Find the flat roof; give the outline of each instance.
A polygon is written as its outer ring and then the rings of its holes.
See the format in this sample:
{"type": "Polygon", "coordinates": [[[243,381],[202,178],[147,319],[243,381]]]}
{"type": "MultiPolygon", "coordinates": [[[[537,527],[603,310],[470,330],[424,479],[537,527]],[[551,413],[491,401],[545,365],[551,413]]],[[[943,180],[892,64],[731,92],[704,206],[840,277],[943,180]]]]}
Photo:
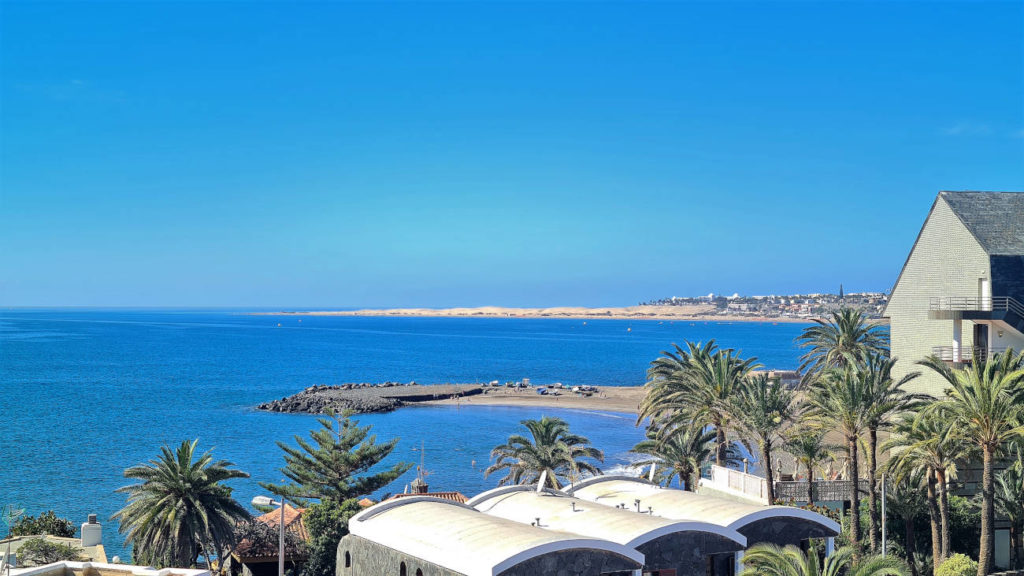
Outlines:
{"type": "Polygon", "coordinates": [[[541,528],[578,534],[608,540],[633,548],[665,535],[683,532],[698,532],[714,534],[735,542],[740,549],[746,546],[746,537],[735,530],[712,523],[696,520],[678,520],[608,507],[552,490],[546,490],[539,493],[532,486],[507,486],[485,492],[471,499],[468,504],[487,514],[529,525],[539,518],[541,528]]]}
{"type": "Polygon", "coordinates": [[[539,528],[482,513],[465,504],[430,497],[418,496],[384,501],[356,514],[349,522],[349,532],[354,535],[468,576],[493,576],[531,558],[559,551],[585,549],[613,553],[636,562],[638,568],[644,564],[644,555],[631,548],[606,540],[539,528]]]}
{"type": "Polygon", "coordinates": [[[836,522],[820,514],[799,508],[787,506],[771,506],[752,504],[670,488],[664,488],[640,478],[624,476],[597,476],[585,480],[572,487],[570,493],[577,498],[613,507],[623,504],[631,507],[636,500],[641,500],[641,509],[652,508],[654,515],[679,520],[700,520],[738,531],[754,522],[771,518],[787,518],[811,523],[838,534],[841,529],[836,522]]]}

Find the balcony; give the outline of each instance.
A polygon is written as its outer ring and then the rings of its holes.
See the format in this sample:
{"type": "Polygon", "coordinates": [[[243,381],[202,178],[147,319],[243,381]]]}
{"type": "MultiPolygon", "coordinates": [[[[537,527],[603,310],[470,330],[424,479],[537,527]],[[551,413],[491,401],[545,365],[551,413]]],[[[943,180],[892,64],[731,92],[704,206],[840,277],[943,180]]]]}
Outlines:
{"type": "Polygon", "coordinates": [[[1024,334],[1024,304],[1012,297],[999,296],[995,297],[931,297],[929,303],[929,319],[953,320],[987,321],[1002,322],[1019,333],[1024,334]]]}
{"type": "Polygon", "coordinates": [[[998,353],[1004,352],[1007,348],[991,347],[993,348],[975,347],[960,347],[958,358],[954,346],[938,346],[932,348],[932,354],[945,362],[952,364],[967,364],[975,362],[984,362],[991,356],[998,353]]]}

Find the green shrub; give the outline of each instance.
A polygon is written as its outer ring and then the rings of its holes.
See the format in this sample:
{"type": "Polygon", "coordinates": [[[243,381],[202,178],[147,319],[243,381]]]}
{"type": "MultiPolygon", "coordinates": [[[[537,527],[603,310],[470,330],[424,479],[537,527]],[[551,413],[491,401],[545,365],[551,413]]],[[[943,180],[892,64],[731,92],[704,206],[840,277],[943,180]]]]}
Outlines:
{"type": "Polygon", "coordinates": [[[24,542],[17,551],[18,563],[25,566],[42,565],[63,561],[79,561],[83,560],[80,549],[73,546],[49,541],[43,538],[33,538],[24,542]]]}
{"type": "Polygon", "coordinates": [[[954,554],[944,561],[939,567],[935,576],[973,576],[977,574],[978,567],[978,563],[966,555],[960,554],[954,554]]]}
{"type": "Polygon", "coordinates": [[[54,511],[50,510],[42,513],[38,517],[30,516],[22,516],[10,527],[10,536],[24,536],[49,535],[60,537],[74,537],[76,532],[75,526],[69,519],[57,517],[54,511]]]}

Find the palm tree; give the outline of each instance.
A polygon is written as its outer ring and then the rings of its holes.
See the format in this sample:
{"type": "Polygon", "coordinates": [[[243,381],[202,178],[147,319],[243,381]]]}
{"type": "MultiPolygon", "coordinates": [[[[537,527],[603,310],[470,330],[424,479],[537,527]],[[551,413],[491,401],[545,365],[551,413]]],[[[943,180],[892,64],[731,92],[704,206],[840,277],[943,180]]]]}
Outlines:
{"type": "Polygon", "coordinates": [[[1024,529],[1024,462],[1019,460],[1013,465],[996,476],[994,490],[995,512],[1009,523],[1011,562],[1010,568],[1014,570],[1021,568],[1020,559],[1021,534],[1024,529]]]}
{"type": "Polygon", "coordinates": [[[807,496],[809,505],[813,505],[813,487],[815,471],[819,469],[822,463],[832,458],[832,452],[839,448],[825,442],[825,435],[822,431],[807,427],[803,427],[790,434],[783,448],[794,458],[798,466],[803,466],[807,471],[807,496]]]}
{"type": "Polygon", "coordinates": [[[896,359],[873,353],[869,353],[865,361],[858,366],[858,371],[864,380],[867,391],[867,413],[866,417],[867,447],[866,455],[868,480],[869,528],[869,540],[872,551],[877,551],[880,544],[880,526],[877,479],[878,430],[889,430],[897,415],[918,408],[924,401],[933,398],[927,395],[908,393],[903,387],[920,375],[916,372],[909,373],[898,380],[893,380],[891,372],[896,359]]]}
{"type": "Polygon", "coordinates": [[[710,462],[715,451],[715,433],[694,422],[673,427],[668,433],[654,428],[648,428],[647,439],[637,444],[631,451],[651,457],[645,460],[635,463],[636,467],[656,466],[654,481],[668,487],[675,478],[686,491],[696,491],[696,481],[703,464],[710,462]]]}
{"type": "Polygon", "coordinates": [[[851,517],[850,528],[851,541],[855,547],[859,547],[861,542],[860,526],[857,520],[859,513],[859,470],[858,447],[859,439],[866,426],[868,392],[863,379],[859,377],[854,367],[848,366],[843,369],[831,369],[823,374],[810,388],[807,399],[807,413],[809,421],[813,422],[822,429],[830,429],[840,433],[843,437],[849,457],[851,517]]]}
{"type": "Polygon", "coordinates": [[[570,433],[568,424],[559,418],[543,417],[539,420],[524,420],[520,423],[527,428],[532,438],[521,435],[511,435],[506,443],[495,447],[491,453],[491,458],[496,458],[495,463],[485,470],[485,478],[496,471],[507,470],[506,476],[500,480],[499,485],[535,483],[546,472],[546,484],[557,489],[560,485],[574,481],[580,473],[599,474],[600,470],[588,460],[603,462],[603,452],[591,446],[588,438],[570,433]]]}
{"type": "Polygon", "coordinates": [[[871,354],[888,355],[887,339],[884,332],[879,326],[871,324],[861,310],[848,307],[844,307],[830,315],[829,321],[815,319],[816,325],[805,329],[797,339],[800,347],[810,349],[801,358],[800,371],[809,378],[829,368],[841,368],[853,363],[866,360],[871,354]]]}
{"type": "Polygon", "coordinates": [[[1024,435],[1024,422],[1021,405],[1024,400],[1024,353],[1015,356],[1011,349],[984,362],[974,362],[967,368],[954,370],[934,356],[920,362],[944,378],[950,386],[946,391],[947,400],[933,405],[934,409],[951,423],[965,439],[981,452],[983,465],[981,526],[978,575],[984,576],[991,572],[994,552],[994,461],[997,454],[1011,441],[1024,435]]]}
{"type": "Polygon", "coordinates": [[[728,401],[753,369],[759,366],[754,357],[743,361],[733,349],[719,349],[713,340],[705,344],[687,343],[686,350],[675,344],[675,352],[663,352],[661,357],[653,361],[648,372],[648,392],[641,406],[638,423],[648,417],[663,429],[686,422],[696,421],[713,427],[716,434],[716,465],[724,466],[728,457],[728,446],[726,432],[729,423],[727,405],[728,401]]]}
{"type": "Polygon", "coordinates": [[[797,414],[796,395],[793,389],[786,386],[777,378],[770,378],[764,373],[743,380],[734,395],[728,400],[725,408],[734,429],[738,430],[743,437],[754,440],[759,451],[760,461],[766,477],[767,497],[769,506],[775,504],[774,481],[774,474],[771,466],[773,449],[782,441],[781,431],[790,424],[797,414]]]}
{"type": "Polygon", "coordinates": [[[916,552],[916,543],[915,520],[921,513],[925,506],[925,502],[921,495],[921,487],[924,482],[922,473],[919,471],[910,475],[902,477],[896,481],[887,496],[887,512],[890,518],[902,519],[903,523],[906,559],[912,576],[921,576],[914,560],[916,552]]]}
{"type": "Polygon", "coordinates": [[[233,464],[224,460],[214,461],[210,450],[196,457],[197,440],[183,442],[175,451],[164,445],[158,458],[124,470],[124,476],[141,482],[116,490],[128,494],[128,504],[112,516],[119,521],[119,530],[133,546],[136,562],[167,566],[195,566],[201,551],[208,561],[220,556],[233,543],[235,525],[249,518],[248,512],[232,497],[232,489],[223,483],[227,480],[250,477],[247,473],[232,468],[233,464]]]}
{"type": "Polygon", "coordinates": [[[936,570],[950,552],[949,482],[957,477],[957,460],[965,454],[964,446],[952,427],[933,412],[928,410],[915,414],[905,414],[895,425],[893,434],[881,449],[894,452],[887,467],[897,482],[914,475],[923,475],[926,489],[929,515],[932,525],[932,561],[936,570]]]}
{"type": "Polygon", "coordinates": [[[743,557],[744,569],[739,576],[908,576],[908,569],[902,561],[892,557],[873,556],[858,561],[855,550],[849,547],[841,548],[821,562],[817,550],[812,548],[806,554],[796,546],[779,547],[772,544],[757,544],[746,551],[743,557]]]}

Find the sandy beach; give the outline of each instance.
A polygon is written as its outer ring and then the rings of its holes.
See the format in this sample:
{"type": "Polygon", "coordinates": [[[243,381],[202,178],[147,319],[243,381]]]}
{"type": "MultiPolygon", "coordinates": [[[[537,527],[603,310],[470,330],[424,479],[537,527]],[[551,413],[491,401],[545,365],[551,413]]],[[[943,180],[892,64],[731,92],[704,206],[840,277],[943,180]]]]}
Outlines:
{"type": "Polygon", "coordinates": [[[643,306],[590,308],[586,307],[515,308],[489,306],[470,308],[453,308],[441,309],[419,308],[371,309],[347,311],[286,311],[253,313],[257,315],[391,317],[413,317],[544,318],[644,320],[705,322],[716,322],[807,323],[812,321],[808,318],[782,317],[768,317],[714,314],[715,307],[710,305],[693,306],[643,306]]]}
{"type": "Polygon", "coordinates": [[[614,387],[609,386],[600,388],[599,392],[589,397],[574,394],[569,390],[561,391],[558,396],[537,394],[535,389],[516,390],[503,388],[490,388],[483,394],[458,398],[421,402],[425,404],[471,406],[515,406],[548,407],[564,409],[576,409],[626,413],[635,415],[645,394],[644,387],[614,387]]]}

